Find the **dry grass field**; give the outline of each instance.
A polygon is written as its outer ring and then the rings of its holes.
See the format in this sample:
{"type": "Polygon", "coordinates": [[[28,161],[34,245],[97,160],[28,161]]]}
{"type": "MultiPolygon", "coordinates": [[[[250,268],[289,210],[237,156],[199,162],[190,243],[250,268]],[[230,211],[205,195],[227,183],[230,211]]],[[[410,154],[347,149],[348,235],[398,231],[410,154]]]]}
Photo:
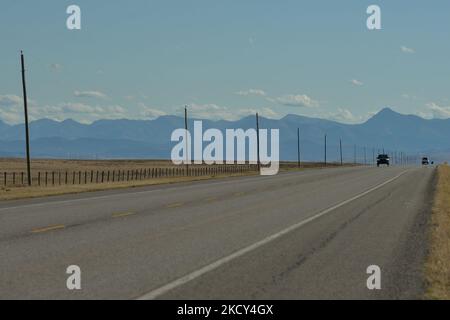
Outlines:
{"type": "MultiPolygon", "coordinates": [[[[181,171],[185,166],[175,166],[170,160],[68,160],[46,159],[33,159],[31,163],[33,187],[26,186],[26,163],[24,159],[0,159],[0,200],[7,200],[84,192],[105,190],[117,188],[126,188],[168,183],[182,182],[244,175],[257,175],[256,166],[243,165],[239,167],[235,165],[219,166],[191,165],[190,169],[196,171],[188,177],[181,171]],[[222,170],[211,171],[215,167],[222,170]],[[155,170],[155,176],[151,173],[155,170]]],[[[296,162],[282,162],[279,170],[299,170],[296,162]]],[[[323,167],[323,163],[302,163],[300,170],[323,167]]],[[[327,166],[338,166],[338,164],[327,164],[327,166]]]]}
{"type": "MultiPolygon", "coordinates": [[[[174,166],[171,161],[165,160],[71,160],[49,159],[32,159],[31,166],[33,171],[68,171],[113,170],[130,170],[151,167],[149,168],[158,167],[172,167],[174,166]]],[[[0,158],[0,172],[26,171],[26,161],[23,159],[0,158]]]]}
{"type": "Polygon", "coordinates": [[[426,272],[428,287],[426,294],[426,298],[431,299],[441,299],[450,300],[450,167],[447,165],[442,165],[438,167],[438,179],[436,192],[432,211],[430,239],[430,251],[426,266],[426,272]]]}
{"type": "MultiPolygon", "coordinates": [[[[129,170],[145,168],[162,168],[177,167],[169,160],[74,160],[52,159],[33,159],[31,162],[31,167],[33,171],[50,171],[79,171],[102,170],[129,170]]],[[[23,159],[0,158],[0,172],[26,172],[26,161],[23,159]]],[[[301,168],[306,168],[323,167],[323,163],[309,162],[305,162],[301,164],[301,168]]],[[[280,166],[282,169],[297,168],[297,162],[281,162],[280,166]]],[[[335,163],[329,163],[328,166],[339,166],[335,163]]],[[[352,164],[346,164],[347,166],[352,164]]]]}

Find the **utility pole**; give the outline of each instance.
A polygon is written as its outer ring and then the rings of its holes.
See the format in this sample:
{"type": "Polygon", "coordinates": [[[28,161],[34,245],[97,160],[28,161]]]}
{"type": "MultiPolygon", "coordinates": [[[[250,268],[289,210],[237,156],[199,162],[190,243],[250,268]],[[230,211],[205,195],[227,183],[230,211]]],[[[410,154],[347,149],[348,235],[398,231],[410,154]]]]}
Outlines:
{"type": "Polygon", "coordinates": [[[324,164],[326,167],[327,163],[327,134],[325,134],[325,138],[324,138],[325,140],[324,143],[325,141],[324,146],[324,164]]]}
{"type": "Polygon", "coordinates": [[[343,165],[343,161],[342,146],[342,139],[340,139],[340,162],[341,166],[343,165]]]}
{"type": "Polygon", "coordinates": [[[256,114],[256,121],[257,139],[257,163],[258,171],[259,173],[261,168],[260,159],[260,145],[259,128],[259,116],[257,112],[256,114]]]}
{"type": "Polygon", "coordinates": [[[22,77],[23,93],[24,107],[25,123],[26,145],[27,168],[27,175],[28,185],[31,186],[32,182],[31,174],[30,155],[29,129],[28,118],[27,94],[26,91],[25,70],[25,67],[23,51],[21,51],[21,59],[22,77]]]}
{"type": "Polygon", "coordinates": [[[300,150],[300,131],[298,127],[297,130],[297,153],[298,163],[298,167],[299,169],[301,165],[300,150]]]}
{"type": "Polygon", "coordinates": [[[189,173],[189,159],[190,149],[189,151],[190,145],[188,141],[188,129],[187,110],[187,106],[185,106],[184,115],[185,113],[185,140],[186,158],[186,174],[188,177],[189,173]]]}

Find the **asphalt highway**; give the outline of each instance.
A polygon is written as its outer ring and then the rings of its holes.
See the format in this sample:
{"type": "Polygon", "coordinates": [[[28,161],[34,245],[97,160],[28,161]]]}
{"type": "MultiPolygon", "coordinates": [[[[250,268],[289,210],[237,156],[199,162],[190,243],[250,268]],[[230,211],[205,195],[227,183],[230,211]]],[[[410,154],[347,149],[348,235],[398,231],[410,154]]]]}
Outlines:
{"type": "Polygon", "coordinates": [[[435,168],[403,167],[378,168],[370,167],[352,168],[334,168],[285,173],[274,176],[253,176],[138,188],[6,202],[0,202],[0,299],[353,299],[397,299],[420,298],[424,289],[422,269],[427,247],[427,228],[435,168]],[[68,290],[66,268],[75,264],[81,268],[81,290],[68,290]],[[381,268],[381,290],[368,290],[366,283],[369,276],[366,271],[371,264],[381,268]]]}

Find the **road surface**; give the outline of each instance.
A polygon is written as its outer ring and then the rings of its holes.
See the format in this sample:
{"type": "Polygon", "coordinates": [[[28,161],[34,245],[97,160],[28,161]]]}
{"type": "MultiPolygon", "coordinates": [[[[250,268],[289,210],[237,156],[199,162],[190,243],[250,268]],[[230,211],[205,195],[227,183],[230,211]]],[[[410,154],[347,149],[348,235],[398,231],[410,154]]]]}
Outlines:
{"type": "Polygon", "coordinates": [[[285,173],[270,177],[255,176],[54,197],[0,203],[0,299],[311,299],[389,299],[420,298],[423,292],[422,266],[426,252],[426,230],[435,168],[401,167],[379,168],[360,167],[356,168],[334,168],[285,173]],[[81,290],[68,290],[66,269],[70,264],[81,267],[81,290]],[[368,265],[378,265],[381,269],[381,290],[367,290],[368,265]]]}

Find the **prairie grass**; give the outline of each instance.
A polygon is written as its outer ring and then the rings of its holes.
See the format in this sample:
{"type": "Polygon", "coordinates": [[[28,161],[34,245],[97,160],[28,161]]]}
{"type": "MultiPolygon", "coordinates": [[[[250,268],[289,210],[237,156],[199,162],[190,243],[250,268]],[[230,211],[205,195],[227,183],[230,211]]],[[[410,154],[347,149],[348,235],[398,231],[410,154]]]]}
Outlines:
{"type": "Polygon", "coordinates": [[[430,240],[430,249],[425,268],[427,284],[426,299],[441,299],[450,300],[450,167],[447,165],[442,165],[438,167],[438,175],[437,186],[432,210],[430,240]]]}

